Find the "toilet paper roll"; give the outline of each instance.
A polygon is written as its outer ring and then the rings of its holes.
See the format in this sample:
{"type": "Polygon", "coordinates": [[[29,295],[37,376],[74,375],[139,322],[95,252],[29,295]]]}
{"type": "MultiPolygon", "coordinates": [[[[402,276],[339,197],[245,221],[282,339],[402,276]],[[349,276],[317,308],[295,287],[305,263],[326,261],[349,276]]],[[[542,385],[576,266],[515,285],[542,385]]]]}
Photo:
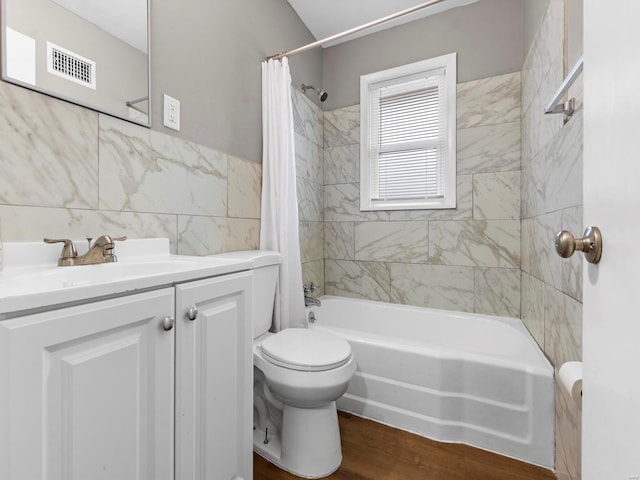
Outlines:
{"type": "Polygon", "coordinates": [[[573,399],[580,400],[582,396],[583,363],[579,361],[572,361],[563,364],[559,370],[559,376],[560,382],[573,399]]]}

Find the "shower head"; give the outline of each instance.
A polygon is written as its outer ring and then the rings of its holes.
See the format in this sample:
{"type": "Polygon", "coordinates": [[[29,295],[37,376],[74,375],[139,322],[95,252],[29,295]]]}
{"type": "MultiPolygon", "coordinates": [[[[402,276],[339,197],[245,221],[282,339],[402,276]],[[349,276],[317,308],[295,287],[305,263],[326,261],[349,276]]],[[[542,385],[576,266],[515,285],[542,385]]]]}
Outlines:
{"type": "Polygon", "coordinates": [[[308,85],[302,84],[301,87],[303,93],[306,93],[307,90],[311,90],[315,91],[321,102],[324,102],[328,97],[328,95],[326,91],[317,88],[311,85],[308,85]]]}

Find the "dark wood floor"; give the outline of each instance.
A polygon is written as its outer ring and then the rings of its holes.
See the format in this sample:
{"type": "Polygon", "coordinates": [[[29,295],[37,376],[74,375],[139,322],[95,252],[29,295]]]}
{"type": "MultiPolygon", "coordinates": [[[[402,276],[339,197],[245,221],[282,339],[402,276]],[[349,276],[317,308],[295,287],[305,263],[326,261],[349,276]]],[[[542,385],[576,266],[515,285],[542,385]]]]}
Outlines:
{"type": "MultiPolygon", "coordinates": [[[[333,480],[411,480],[415,479],[436,480],[555,480],[555,475],[548,470],[534,466],[465,445],[440,443],[341,412],[339,416],[343,453],[343,462],[338,471],[326,478],[333,480]]],[[[276,467],[254,453],[254,480],[297,480],[298,478],[276,467]]]]}

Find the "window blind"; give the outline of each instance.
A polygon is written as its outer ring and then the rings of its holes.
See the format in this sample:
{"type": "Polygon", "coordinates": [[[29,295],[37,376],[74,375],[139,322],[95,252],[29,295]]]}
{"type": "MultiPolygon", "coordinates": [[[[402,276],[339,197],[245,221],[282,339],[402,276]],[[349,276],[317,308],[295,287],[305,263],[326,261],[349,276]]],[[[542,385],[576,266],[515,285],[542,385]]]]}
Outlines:
{"type": "Polygon", "coordinates": [[[444,162],[446,158],[446,110],[444,104],[444,71],[430,72],[429,76],[391,85],[377,87],[372,91],[371,126],[370,144],[371,186],[372,198],[378,201],[410,199],[438,198],[444,196],[444,162]]]}

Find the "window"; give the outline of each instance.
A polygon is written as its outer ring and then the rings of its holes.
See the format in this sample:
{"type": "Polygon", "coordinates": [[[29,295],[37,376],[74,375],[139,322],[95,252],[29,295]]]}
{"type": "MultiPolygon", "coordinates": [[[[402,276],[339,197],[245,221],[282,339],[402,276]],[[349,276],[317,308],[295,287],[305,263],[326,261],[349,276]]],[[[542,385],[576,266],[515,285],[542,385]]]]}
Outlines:
{"type": "Polygon", "coordinates": [[[361,83],[361,210],[392,210],[456,208],[456,53],[362,76],[361,83]]]}

